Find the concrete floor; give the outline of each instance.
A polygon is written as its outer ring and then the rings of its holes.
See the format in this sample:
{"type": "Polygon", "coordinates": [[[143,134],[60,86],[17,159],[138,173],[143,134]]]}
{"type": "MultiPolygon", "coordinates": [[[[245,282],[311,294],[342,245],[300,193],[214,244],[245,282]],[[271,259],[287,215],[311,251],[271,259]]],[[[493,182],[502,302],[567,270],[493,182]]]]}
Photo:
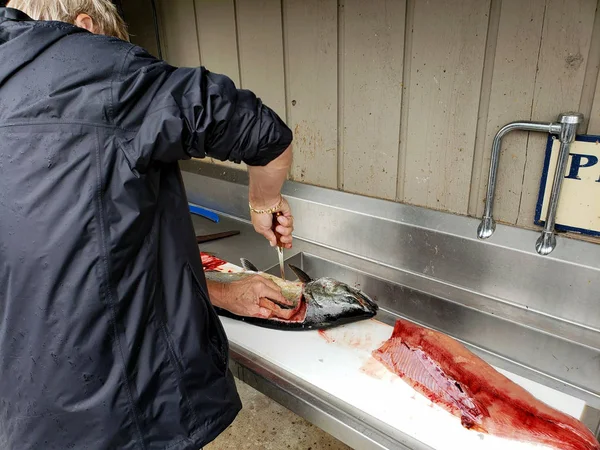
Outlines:
{"type": "Polygon", "coordinates": [[[236,383],[243,403],[243,408],[232,425],[214,441],[203,450],[254,449],[277,450],[347,450],[352,449],[326,433],[246,384],[236,379],[236,383]]]}

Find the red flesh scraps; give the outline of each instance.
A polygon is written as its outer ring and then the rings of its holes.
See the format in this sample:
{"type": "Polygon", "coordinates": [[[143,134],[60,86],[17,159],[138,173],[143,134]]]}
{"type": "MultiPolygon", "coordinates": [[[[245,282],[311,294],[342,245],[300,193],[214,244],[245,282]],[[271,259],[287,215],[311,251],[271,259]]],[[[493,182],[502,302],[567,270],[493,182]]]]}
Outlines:
{"type": "Polygon", "coordinates": [[[303,322],[306,316],[307,308],[306,302],[305,302],[304,298],[301,298],[296,307],[292,312],[289,318],[274,316],[269,317],[269,320],[283,322],[303,322]]]}
{"type": "Polygon", "coordinates": [[[210,255],[200,252],[202,263],[204,270],[216,270],[221,266],[227,263],[225,261],[210,255]]]}
{"type": "Polygon", "coordinates": [[[501,437],[542,444],[563,450],[600,450],[600,445],[591,432],[580,422],[574,418],[550,407],[507,378],[451,337],[404,320],[397,320],[391,338],[373,352],[373,356],[391,371],[399,376],[419,392],[448,411],[461,418],[462,426],[501,437]]]}

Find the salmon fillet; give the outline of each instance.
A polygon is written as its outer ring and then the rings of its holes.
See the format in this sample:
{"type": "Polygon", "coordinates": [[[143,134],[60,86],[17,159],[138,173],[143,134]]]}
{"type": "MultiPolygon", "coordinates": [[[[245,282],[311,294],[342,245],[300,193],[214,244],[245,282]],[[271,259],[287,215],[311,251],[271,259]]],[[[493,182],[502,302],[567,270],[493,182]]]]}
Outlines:
{"type": "Polygon", "coordinates": [[[446,335],[420,326],[405,320],[397,320],[391,338],[372,353],[375,358],[419,392],[454,415],[460,417],[462,425],[467,428],[501,437],[541,444],[563,450],[600,450],[600,445],[589,429],[579,421],[572,417],[554,409],[537,399],[527,391],[500,373],[457,341],[446,335]]]}

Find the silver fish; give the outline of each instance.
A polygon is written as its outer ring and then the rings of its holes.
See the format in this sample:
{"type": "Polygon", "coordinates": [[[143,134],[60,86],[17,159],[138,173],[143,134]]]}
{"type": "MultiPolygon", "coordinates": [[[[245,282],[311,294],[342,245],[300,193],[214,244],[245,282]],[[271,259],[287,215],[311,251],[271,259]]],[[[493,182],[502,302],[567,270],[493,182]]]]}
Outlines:
{"type": "Polygon", "coordinates": [[[215,271],[205,271],[206,278],[217,282],[228,283],[247,277],[259,275],[272,281],[279,286],[284,297],[294,305],[279,304],[280,308],[289,310],[289,318],[273,317],[268,318],[246,317],[239,316],[220,308],[216,308],[219,315],[231,318],[264,327],[283,330],[300,330],[325,329],[374,317],[378,309],[378,305],[364,293],[342,282],[326,277],[313,279],[298,267],[289,264],[290,269],[295,273],[299,281],[286,281],[272,275],[260,271],[250,262],[242,257],[243,272],[228,273],[215,271]]]}

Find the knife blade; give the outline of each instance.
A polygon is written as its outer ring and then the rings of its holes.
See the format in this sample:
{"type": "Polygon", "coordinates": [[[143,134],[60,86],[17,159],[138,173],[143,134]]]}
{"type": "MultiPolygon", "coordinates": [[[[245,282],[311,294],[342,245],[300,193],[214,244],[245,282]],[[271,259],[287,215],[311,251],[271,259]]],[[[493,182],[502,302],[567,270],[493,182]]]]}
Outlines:
{"type": "Polygon", "coordinates": [[[229,231],[211,234],[205,235],[197,235],[196,238],[198,244],[212,241],[220,239],[227,237],[236,235],[240,234],[240,230],[231,230],[233,231],[229,231]]]}
{"type": "Polygon", "coordinates": [[[281,277],[284,281],[285,279],[284,261],[283,254],[283,244],[280,239],[281,239],[281,235],[276,231],[276,228],[279,223],[276,219],[280,216],[284,214],[280,212],[274,212],[273,215],[273,221],[272,230],[277,238],[277,243],[276,250],[277,248],[280,270],[281,277]]]}

